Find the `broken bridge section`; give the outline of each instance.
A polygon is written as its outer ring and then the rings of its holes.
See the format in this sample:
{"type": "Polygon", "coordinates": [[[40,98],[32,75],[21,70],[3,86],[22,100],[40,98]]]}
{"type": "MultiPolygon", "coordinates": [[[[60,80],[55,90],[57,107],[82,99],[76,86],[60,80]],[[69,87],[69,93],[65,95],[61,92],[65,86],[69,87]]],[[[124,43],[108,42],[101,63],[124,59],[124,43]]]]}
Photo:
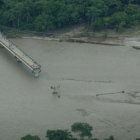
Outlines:
{"type": "Polygon", "coordinates": [[[40,65],[30,57],[17,47],[14,43],[9,40],[0,32],[0,47],[1,45],[4,49],[5,47],[6,52],[7,50],[9,54],[10,52],[10,56],[11,54],[16,60],[16,61],[21,63],[30,70],[35,77],[38,77],[41,71],[41,65],[40,65]]]}

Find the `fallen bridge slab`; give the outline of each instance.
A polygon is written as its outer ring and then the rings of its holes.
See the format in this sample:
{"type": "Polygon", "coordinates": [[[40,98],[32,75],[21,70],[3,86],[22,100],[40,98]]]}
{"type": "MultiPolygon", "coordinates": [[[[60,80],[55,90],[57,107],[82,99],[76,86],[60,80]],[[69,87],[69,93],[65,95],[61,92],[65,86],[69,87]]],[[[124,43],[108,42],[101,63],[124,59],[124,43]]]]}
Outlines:
{"type": "Polygon", "coordinates": [[[0,46],[4,48],[5,48],[6,52],[7,50],[8,52],[9,53],[15,58],[17,62],[20,62],[26,67],[30,70],[35,77],[38,77],[41,71],[41,65],[40,65],[25,53],[20,49],[12,42],[9,40],[0,32],[0,46]]]}

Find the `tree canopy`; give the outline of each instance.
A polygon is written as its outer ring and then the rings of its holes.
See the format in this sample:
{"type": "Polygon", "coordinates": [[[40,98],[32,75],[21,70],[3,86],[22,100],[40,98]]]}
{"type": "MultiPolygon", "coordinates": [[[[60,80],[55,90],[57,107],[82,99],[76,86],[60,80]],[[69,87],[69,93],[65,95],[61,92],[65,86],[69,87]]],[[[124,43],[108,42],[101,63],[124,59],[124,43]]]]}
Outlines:
{"type": "Polygon", "coordinates": [[[39,140],[41,139],[37,136],[25,135],[27,136],[22,137],[21,140],[39,140]]]}
{"type": "Polygon", "coordinates": [[[140,22],[140,1],[138,0],[0,0],[0,14],[1,16],[0,21],[0,25],[4,25],[10,27],[17,28],[23,30],[27,29],[25,30],[45,31],[57,29],[62,28],[66,26],[76,24],[85,23],[90,26],[93,30],[110,29],[114,29],[119,30],[123,28],[126,28],[136,24],[140,22]]]}
{"type": "Polygon", "coordinates": [[[87,137],[90,138],[92,137],[92,133],[91,132],[93,128],[92,129],[92,125],[91,127],[88,123],[86,123],[77,122],[75,123],[71,126],[71,130],[74,132],[78,133],[81,138],[87,137]]]}
{"type": "Polygon", "coordinates": [[[48,138],[50,140],[70,140],[72,137],[71,132],[70,132],[67,130],[63,130],[57,129],[59,130],[48,130],[46,134],[46,138],[48,138]]]}
{"type": "MultiPolygon", "coordinates": [[[[72,132],[66,129],[62,130],[64,129],[48,130],[47,129],[46,135],[46,139],[49,140],[83,140],[84,137],[88,137],[84,140],[99,140],[98,138],[94,138],[91,133],[92,129],[93,129],[92,126],[91,126],[87,123],[79,122],[77,122],[73,124],[72,123],[71,128],[72,132]],[[77,136],[73,134],[76,133],[78,133],[80,136],[80,138],[76,137],[74,136],[77,136]],[[73,131],[74,133],[72,133],[73,131]]],[[[41,139],[37,136],[33,136],[28,134],[28,135],[25,136],[20,139],[22,140],[39,140],[41,139]]],[[[109,138],[104,138],[104,140],[115,140],[114,136],[110,136],[109,138]]],[[[135,140],[140,140],[140,138],[136,138],[135,140]]]]}

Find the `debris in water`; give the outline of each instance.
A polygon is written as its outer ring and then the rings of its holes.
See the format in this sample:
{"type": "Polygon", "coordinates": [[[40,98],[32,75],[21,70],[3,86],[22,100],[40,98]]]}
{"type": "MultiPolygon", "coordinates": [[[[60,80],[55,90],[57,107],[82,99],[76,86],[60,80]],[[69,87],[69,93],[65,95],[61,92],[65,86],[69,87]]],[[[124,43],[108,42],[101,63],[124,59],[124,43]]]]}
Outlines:
{"type": "Polygon", "coordinates": [[[54,86],[56,85],[50,87],[51,91],[52,89],[52,94],[55,95],[57,95],[58,98],[60,98],[60,85],[54,86]]]}
{"type": "Polygon", "coordinates": [[[108,93],[96,94],[96,96],[105,95],[112,94],[125,93],[124,89],[123,91],[117,92],[108,93]]]}

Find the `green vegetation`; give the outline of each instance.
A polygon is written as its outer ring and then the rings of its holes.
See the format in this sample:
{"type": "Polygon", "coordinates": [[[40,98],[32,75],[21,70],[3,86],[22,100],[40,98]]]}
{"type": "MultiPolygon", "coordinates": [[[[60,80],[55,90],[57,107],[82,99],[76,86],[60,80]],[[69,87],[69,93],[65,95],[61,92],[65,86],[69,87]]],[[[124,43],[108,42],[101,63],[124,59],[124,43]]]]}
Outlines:
{"type": "Polygon", "coordinates": [[[45,31],[59,29],[69,25],[79,24],[84,23],[93,30],[111,29],[115,29],[117,31],[124,30],[122,29],[127,28],[139,23],[140,21],[140,1],[138,0],[0,0],[0,13],[1,17],[0,20],[0,25],[2,25],[23,30],[45,31]]]}
{"type": "MultiPolygon", "coordinates": [[[[91,137],[93,136],[92,135],[91,131],[93,130],[92,126],[91,126],[87,123],[78,122],[74,123],[71,127],[72,132],[68,130],[63,130],[59,129],[55,130],[48,130],[46,133],[46,139],[49,140],[100,140],[96,138],[91,137]],[[79,135],[75,135],[75,133],[77,134],[79,135]]],[[[37,136],[36,136],[27,135],[23,137],[19,140],[39,140],[41,139],[37,136]]],[[[114,140],[116,139],[112,136],[108,137],[110,138],[106,138],[103,140],[114,140]]],[[[140,138],[135,139],[138,140],[140,140],[140,138]]]]}
{"type": "Polygon", "coordinates": [[[50,140],[70,140],[72,137],[71,132],[70,132],[67,130],[48,130],[46,134],[46,138],[48,138],[50,140]]]}
{"type": "Polygon", "coordinates": [[[71,127],[72,132],[78,133],[81,138],[83,139],[85,137],[91,138],[92,137],[92,133],[91,132],[93,128],[92,129],[92,125],[91,127],[88,123],[84,123],[76,122],[78,123],[74,123],[71,127]]]}
{"type": "Polygon", "coordinates": [[[22,137],[21,140],[39,140],[41,139],[37,136],[25,135],[27,136],[22,137]]]}

